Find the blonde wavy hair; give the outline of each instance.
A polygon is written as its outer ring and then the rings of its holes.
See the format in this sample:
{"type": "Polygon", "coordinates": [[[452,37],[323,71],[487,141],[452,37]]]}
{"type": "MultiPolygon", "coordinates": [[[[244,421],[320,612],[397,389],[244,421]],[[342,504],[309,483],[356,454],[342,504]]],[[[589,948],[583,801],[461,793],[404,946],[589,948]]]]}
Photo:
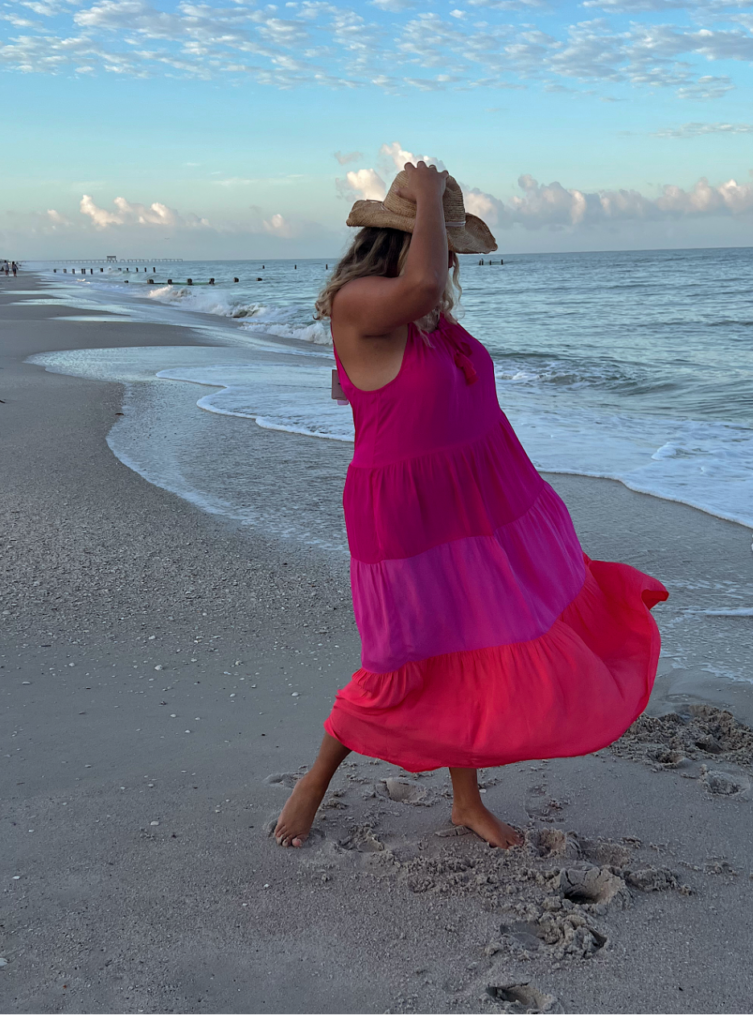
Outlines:
{"type": "MultiPolygon", "coordinates": [[[[390,228],[364,227],[357,233],[349,249],[337,265],[320,293],[315,305],[315,319],[319,320],[331,317],[333,299],[338,291],[352,279],[370,276],[397,277],[403,273],[411,240],[411,234],[390,228]]],[[[443,292],[435,308],[415,322],[424,340],[428,341],[428,334],[436,329],[441,314],[454,323],[456,319],[452,312],[462,294],[459,278],[459,260],[455,253],[451,251],[451,269],[443,292]]]]}

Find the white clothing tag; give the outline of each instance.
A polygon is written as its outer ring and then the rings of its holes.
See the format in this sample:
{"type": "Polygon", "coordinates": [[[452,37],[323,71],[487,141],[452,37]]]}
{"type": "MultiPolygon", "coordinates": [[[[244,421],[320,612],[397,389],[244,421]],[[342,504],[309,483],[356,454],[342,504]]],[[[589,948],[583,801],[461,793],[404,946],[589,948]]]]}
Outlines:
{"type": "Polygon", "coordinates": [[[331,398],[337,401],[337,405],[348,405],[349,401],[346,396],[340,383],[337,368],[332,368],[332,377],[331,398]]]}

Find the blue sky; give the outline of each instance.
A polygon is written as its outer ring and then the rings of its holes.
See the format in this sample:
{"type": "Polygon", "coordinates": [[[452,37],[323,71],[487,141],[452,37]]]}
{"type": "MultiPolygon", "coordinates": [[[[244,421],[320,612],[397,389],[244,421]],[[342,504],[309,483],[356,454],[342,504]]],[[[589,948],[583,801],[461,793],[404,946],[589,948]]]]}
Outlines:
{"type": "Polygon", "coordinates": [[[489,221],[503,252],[750,244],[753,222],[753,0],[586,0],[580,3],[537,0],[365,0],[354,5],[306,0],[265,5],[227,0],[199,4],[166,0],[0,0],[3,162],[0,195],[0,254],[21,257],[101,255],[211,257],[335,256],[345,241],[348,204],[362,196],[379,198],[403,160],[426,156],[450,170],[464,188],[467,207],[489,221]]]}

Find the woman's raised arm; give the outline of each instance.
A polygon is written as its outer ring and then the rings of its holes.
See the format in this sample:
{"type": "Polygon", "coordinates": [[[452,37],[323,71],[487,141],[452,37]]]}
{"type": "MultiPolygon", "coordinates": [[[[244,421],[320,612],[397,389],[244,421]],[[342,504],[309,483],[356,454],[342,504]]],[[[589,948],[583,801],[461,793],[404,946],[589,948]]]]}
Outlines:
{"type": "Polygon", "coordinates": [[[402,326],[429,313],[437,305],[446,284],[448,272],[448,246],[442,200],[448,174],[420,161],[416,167],[409,163],[404,167],[409,181],[397,194],[416,204],[415,224],[403,274],[394,278],[372,276],[352,280],[338,292],[333,302],[333,328],[350,344],[352,340],[389,337],[402,326]]]}

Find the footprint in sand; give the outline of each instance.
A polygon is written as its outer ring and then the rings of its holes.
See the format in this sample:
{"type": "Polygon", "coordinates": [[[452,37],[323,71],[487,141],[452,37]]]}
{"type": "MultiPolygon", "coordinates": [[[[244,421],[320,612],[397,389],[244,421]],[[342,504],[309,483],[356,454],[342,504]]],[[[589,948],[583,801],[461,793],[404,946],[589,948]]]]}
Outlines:
{"type": "Polygon", "coordinates": [[[719,770],[710,770],[706,765],[702,765],[700,780],[710,794],[730,797],[746,794],[750,790],[751,784],[749,779],[742,775],[732,774],[719,770]]]}
{"type": "Polygon", "coordinates": [[[736,720],[731,712],[708,705],[689,705],[680,712],[671,712],[659,717],[643,715],[639,717],[620,739],[610,746],[610,751],[619,756],[666,768],[688,767],[692,761],[711,757],[748,768],[753,762],[753,729],[736,720]]]}
{"type": "Polygon", "coordinates": [[[502,1011],[524,1015],[546,1015],[563,1012],[563,1008],[555,997],[542,991],[528,982],[503,985],[495,985],[486,987],[486,994],[501,1007],[502,1011]]]}
{"type": "Polygon", "coordinates": [[[559,886],[562,896],[577,905],[597,905],[616,904],[622,909],[630,904],[630,896],[623,879],[606,867],[591,866],[583,868],[565,868],[560,871],[559,886]]]}
{"type": "Polygon", "coordinates": [[[345,794],[345,790],[336,789],[328,792],[320,805],[323,810],[344,810],[348,808],[348,804],[342,799],[345,794]]]}
{"type": "Polygon", "coordinates": [[[554,948],[554,953],[558,959],[570,958],[587,959],[597,955],[608,943],[608,936],[598,929],[580,913],[567,913],[558,915],[550,914],[542,919],[539,926],[539,933],[545,943],[554,948]]]}
{"type": "Polygon", "coordinates": [[[680,886],[676,875],[667,868],[658,867],[649,867],[636,870],[624,870],[625,881],[632,887],[644,892],[661,891],[676,889],[684,890],[684,894],[688,894],[687,886],[680,886]]]}
{"type": "Polygon", "coordinates": [[[282,788],[290,790],[295,786],[301,775],[294,773],[285,772],[283,773],[275,773],[271,774],[264,779],[264,784],[278,786],[282,788]]]}
{"type": "MultiPolygon", "coordinates": [[[[644,892],[678,889],[687,894],[687,886],[681,886],[676,875],[669,868],[650,866],[633,870],[632,864],[635,860],[634,850],[607,840],[581,838],[574,832],[567,832],[557,829],[540,829],[527,833],[527,842],[541,858],[580,860],[591,861],[595,866],[566,869],[560,872],[560,889],[565,897],[580,905],[588,904],[599,905],[608,904],[621,893],[620,878],[631,887],[644,892]]],[[[636,844],[640,841],[627,837],[626,841],[636,844]]]]}
{"type": "Polygon", "coordinates": [[[616,900],[624,906],[628,901],[623,891],[624,884],[643,892],[679,890],[688,895],[689,889],[681,884],[674,872],[664,867],[647,866],[635,869],[631,866],[636,859],[633,851],[616,843],[603,840],[580,839],[574,832],[566,832],[556,829],[542,829],[528,833],[528,842],[542,858],[584,859],[593,863],[592,867],[583,866],[561,870],[559,885],[562,896],[579,905],[607,905],[616,900]]]}
{"type": "Polygon", "coordinates": [[[549,791],[545,785],[535,785],[527,790],[524,803],[525,809],[529,817],[547,822],[553,822],[563,820],[561,813],[564,805],[559,801],[549,796],[549,791]]]}
{"type": "Polygon", "coordinates": [[[552,857],[562,857],[572,859],[578,859],[582,853],[576,835],[557,829],[539,829],[532,832],[527,833],[527,840],[539,857],[545,858],[552,857]]]}
{"type": "Polygon", "coordinates": [[[383,852],[386,848],[383,842],[377,838],[372,827],[368,825],[355,826],[346,838],[339,840],[339,845],[348,850],[355,850],[362,853],[372,853],[383,852]]]}
{"type": "Polygon", "coordinates": [[[488,957],[502,951],[525,958],[543,948],[550,956],[558,960],[574,958],[585,959],[593,957],[605,947],[608,941],[607,934],[597,927],[592,918],[571,908],[570,910],[549,908],[540,913],[539,918],[500,925],[500,940],[487,946],[485,952],[488,957]]]}
{"type": "Polygon", "coordinates": [[[688,759],[682,750],[674,750],[669,748],[663,744],[653,744],[649,743],[644,746],[647,759],[655,761],[665,769],[674,768],[685,767],[690,764],[688,759]]]}
{"type": "Polygon", "coordinates": [[[608,841],[601,840],[581,839],[579,845],[583,856],[594,863],[603,866],[622,868],[626,867],[633,857],[632,852],[625,847],[608,841]]]}
{"type": "Polygon", "coordinates": [[[393,777],[389,777],[381,781],[387,796],[393,801],[416,805],[427,805],[430,801],[429,794],[427,789],[409,780],[393,777]]]}

